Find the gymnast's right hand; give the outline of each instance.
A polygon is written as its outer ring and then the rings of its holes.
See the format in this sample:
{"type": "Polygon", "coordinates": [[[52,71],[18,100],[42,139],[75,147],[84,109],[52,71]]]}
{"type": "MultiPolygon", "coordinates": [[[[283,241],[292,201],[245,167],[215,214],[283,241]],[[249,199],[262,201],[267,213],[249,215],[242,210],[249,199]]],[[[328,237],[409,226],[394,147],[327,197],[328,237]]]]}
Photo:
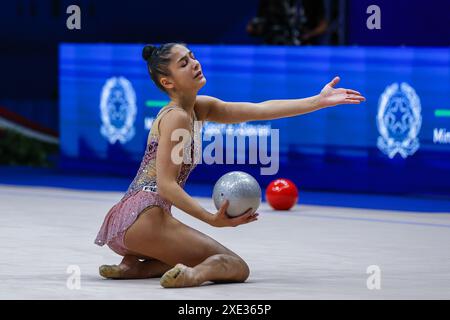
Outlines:
{"type": "Polygon", "coordinates": [[[226,211],[229,205],[229,201],[225,200],[218,212],[212,215],[211,219],[209,224],[216,227],[235,227],[239,225],[244,224],[251,222],[256,221],[259,214],[257,213],[252,213],[252,209],[247,210],[243,215],[236,217],[231,217],[226,214],[226,211]]]}

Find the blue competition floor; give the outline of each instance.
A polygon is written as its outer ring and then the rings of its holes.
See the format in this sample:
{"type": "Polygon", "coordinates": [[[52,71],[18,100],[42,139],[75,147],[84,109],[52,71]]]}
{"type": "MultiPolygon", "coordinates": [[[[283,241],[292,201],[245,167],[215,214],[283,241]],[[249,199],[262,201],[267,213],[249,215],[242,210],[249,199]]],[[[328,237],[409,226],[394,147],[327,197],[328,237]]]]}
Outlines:
{"type": "MultiPolygon", "coordinates": [[[[450,213],[450,196],[447,198],[439,197],[378,195],[323,192],[300,190],[299,200],[299,204],[317,205],[360,208],[419,212],[450,213]]],[[[133,177],[128,178],[108,176],[92,176],[76,174],[71,174],[54,169],[50,169],[23,167],[12,167],[0,166],[0,184],[30,186],[41,186],[88,190],[125,192],[133,177]]],[[[185,189],[191,196],[206,197],[210,197],[212,193],[212,185],[203,185],[189,183],[189,179],[185,189]]]]}

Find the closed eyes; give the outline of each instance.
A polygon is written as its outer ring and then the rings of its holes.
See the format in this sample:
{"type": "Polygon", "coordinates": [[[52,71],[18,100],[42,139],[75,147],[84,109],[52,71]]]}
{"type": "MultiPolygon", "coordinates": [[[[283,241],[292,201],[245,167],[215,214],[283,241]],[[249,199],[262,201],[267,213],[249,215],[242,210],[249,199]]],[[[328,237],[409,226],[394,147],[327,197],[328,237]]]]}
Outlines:
{"type": "MultiPolygon", "coordinates": [[[[186,56],[181,59],[186,62],[184,63],[186,64],[184,64],[180,67],[186,67],[188,64],[189,63],[188,60],[187,56],[186,56]]],[[[196,60],[196,59],[192,51],[190,52],[189,53],[189,57],[190,55],[191,59],[196,60]]]]}

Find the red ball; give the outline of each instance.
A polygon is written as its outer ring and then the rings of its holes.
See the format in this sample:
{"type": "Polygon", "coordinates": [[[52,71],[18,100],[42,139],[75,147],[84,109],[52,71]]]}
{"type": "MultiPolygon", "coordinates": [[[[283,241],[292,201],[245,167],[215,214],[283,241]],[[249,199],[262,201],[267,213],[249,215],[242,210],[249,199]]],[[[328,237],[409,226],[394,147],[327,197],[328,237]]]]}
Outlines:
{"type": "Polygon", "coordinates": [[[266,189],[266,199],[272,208],[276,210],[288,210],[292,208],[296,204],[298,200],[298,190],[295,184],[291,180],[287,179],[276,179],[270,183],[266,189]]]}

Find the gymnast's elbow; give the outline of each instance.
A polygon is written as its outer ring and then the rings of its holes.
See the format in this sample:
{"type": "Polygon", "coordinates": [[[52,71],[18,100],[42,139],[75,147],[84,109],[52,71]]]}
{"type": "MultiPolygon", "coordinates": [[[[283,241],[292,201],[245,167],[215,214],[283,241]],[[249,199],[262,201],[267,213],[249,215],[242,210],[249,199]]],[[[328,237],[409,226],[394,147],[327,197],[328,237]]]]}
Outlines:
{"type": "Polygon", "coordinates": [[[175,181],[173,181],[166,179],[157,179],[157,191],[159,195],[166,199],[170,201],[172,197],[175,193],[175,189],[177,185],[175,181]]]}

